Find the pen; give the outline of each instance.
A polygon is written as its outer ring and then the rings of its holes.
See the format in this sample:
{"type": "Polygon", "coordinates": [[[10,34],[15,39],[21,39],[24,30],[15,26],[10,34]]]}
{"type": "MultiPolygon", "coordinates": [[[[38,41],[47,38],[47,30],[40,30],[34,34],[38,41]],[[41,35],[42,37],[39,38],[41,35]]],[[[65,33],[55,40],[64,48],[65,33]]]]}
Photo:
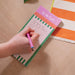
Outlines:
{"type": "Polygon", "coordinates": [[[29,41],[30,45],[30,46],[32,50],[32,52],[34,47],[33,44],[29,33],[27,33],[27,37],[29,41]]]}

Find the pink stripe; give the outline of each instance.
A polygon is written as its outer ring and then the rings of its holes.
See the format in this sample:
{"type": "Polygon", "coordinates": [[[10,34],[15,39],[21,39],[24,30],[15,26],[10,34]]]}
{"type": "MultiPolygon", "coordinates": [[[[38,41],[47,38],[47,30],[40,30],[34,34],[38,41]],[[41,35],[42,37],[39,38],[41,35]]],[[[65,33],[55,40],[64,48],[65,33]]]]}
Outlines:
{"type": "Polygon", "coordinates": [[[51,13],[47,10],[41,6],[40,6],[36,12],[37,12],[43,16],[50,21],[57,26],[58,26],[61,21],[60,19],[51,13]]]}

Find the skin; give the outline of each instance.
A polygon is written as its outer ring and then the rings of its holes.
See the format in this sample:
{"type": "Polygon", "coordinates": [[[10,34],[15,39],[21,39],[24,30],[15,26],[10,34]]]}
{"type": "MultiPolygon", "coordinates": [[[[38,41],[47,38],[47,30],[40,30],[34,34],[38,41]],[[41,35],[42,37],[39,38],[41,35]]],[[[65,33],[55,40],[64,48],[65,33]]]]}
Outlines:
{"type": "Polygon", "coordinates": [[[8,41],[4,43],[0,44],[0,58],[9,56],[15,54],[21,54],[25,53],[23,54],[32,52],[31,47],[30,49],[30,45],[28,39],[26,35],[28,33],[30,33],[32,42],[33,42],[33,44],[34,46],[37,41],[39,37],[39,34],[35,33],[34,29],[33,31],[30,27],[26,28],[25,28],[20,32],[13,37],[8,41]]]}

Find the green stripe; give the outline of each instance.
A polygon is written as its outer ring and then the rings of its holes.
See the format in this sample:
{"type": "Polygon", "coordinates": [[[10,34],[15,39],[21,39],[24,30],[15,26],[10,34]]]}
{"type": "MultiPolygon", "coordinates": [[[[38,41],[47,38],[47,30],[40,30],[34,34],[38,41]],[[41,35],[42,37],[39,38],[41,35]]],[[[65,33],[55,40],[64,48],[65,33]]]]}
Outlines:
{"type": "Polygon", "coordinates": [[[23,60],[22,64],[26,61],[24,60],[23,60]]]}
{"type": "Polygon", "coordinates": [[[37,53],[46,41],[48,38],[52,33],[55,29],[53,29],[46,38],[38,48],[31,57],[26,63],[25,66],[27,66],[30,62],[32,59],[37,53]]]}
{"type": "Polygon", "coordinates": [[[19,32],[21,32],[30,21],[34,16],[33,14],[32,16],[27,22],[21,29],[19,32]]]}
{"type": "Polygon", "coordinates": [[[20,57],[19,55],[17,58],[17,61],[20,57]]]}
{"type": "MultiPolygon", "coordinates": [[[[31,17],[27,22],[21,29],[19,32],[21,32],[30,21],[34,16],[33,14],[31,17]]],[[[18,60],[21,56],[18,56],[17,59],[18,60]]],[[[23,60],[22,64],[26,61],[24,60],[23,60]]],[[[24,58],[22,58],[18,61],[20,61],[24,58]]]]}
{"type": "Polygon", "coordinates": [[[39,18],[36,19],[39,20],[39,18]]]}
{"type": "Polygon", "coordinates": [[[44,24],[47,25],[47,23],[44,24]]]}
{"type": "MultiPolygon", "coordinates": [[[[34,16],[33,14],[31,17],[27,22],[20,30],[19,32],[21,32],[30,21],[34,16]]],[[[18,56],[17,59],[18,60],[21,56],[18,56]]],[[[26,61],[24,60],[23,60],[22,64],[26,61]]],[[[21,61],[23,59],[21,58],[19,61],[21,61]]],[[[13,54],[12,56],[14,56],[13,54]]]]}
{"type": "Polygon", "coordinates": [[[37,16],[34,17],[37,18],[37,16]]]}
{"type": "Polygon", "coordinates": [[[42,21],[41,19],[40,22],[42,21]]]}
{"type": "Polygon", "coordinates": [[[46,26],[49,27],[49,25],[46,26]]]}
{"type": "Polygon", "coordinates": [[[44,24],[44,21],[41,23],[44,24]]]}
{"type": "Polygon", "coordinates": [[[52,29],[52,27],[49,28],[52,29]]]}
{"type": "Polygon", "coordinates": [[[21,62],[23,58],[22,57],[19,61],[21,62]]]}

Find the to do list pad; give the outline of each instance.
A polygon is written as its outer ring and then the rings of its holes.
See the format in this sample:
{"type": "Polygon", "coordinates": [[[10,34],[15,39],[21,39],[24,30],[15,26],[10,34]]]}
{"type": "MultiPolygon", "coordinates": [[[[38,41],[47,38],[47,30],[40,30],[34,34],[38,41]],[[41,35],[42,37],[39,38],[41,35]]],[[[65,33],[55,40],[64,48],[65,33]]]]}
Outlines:
{"type": "Polygon", "coordinates": [[[33,29],[34,30],[36,30],[34,31],[40,35],[35,45],[34,46],[34,51],[33,51],[30,53],[17,55],[13,55],[16,59],[26,66],[29,64],[32,59],[37,53],[43,45],[48,38],[60,23],[62,21],[60,19],[51,13],[47,10],[41,6],[37,9],[37,10],[28,21],[23,27],[20,31],[22,31],[25,27],[29,27],[33,29]]]}

